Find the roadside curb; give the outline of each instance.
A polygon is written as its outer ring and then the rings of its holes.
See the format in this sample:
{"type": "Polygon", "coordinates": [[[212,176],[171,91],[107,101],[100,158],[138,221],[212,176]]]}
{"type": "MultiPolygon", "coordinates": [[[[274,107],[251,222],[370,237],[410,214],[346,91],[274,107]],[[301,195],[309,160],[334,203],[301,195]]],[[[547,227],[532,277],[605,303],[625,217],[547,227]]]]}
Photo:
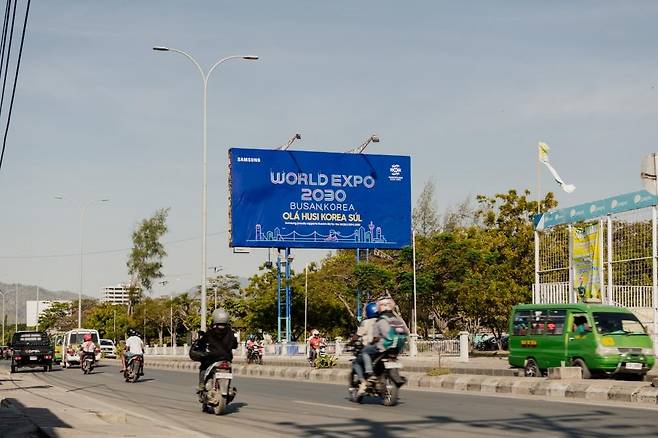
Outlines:
{"type": "MultiPolygon", "coordinates": [[[[408,380],[406,387],[418,390],[448,390],[485,394],[500,394],[544,397],[554,399],[594,401],[609,401],[639,404],[646,406],[658,406],[658,388],[652,387],[650,382],[634,382],[603,380],[549,380],[545,378],[530,378],[505,375],[498,376],[467,374],[448,374],[440,376],[430,376],[423,372],[404,372],[408,380]]],[[[239,376],[243,376],[326,383],[346,385],[351,371],[345,368],[321,369],[297,366],[253,365],[234,363],[232,372],[239,376]]],[[[148,357],[145,362],[146,368],[166,369],[193,372],[198,372],[198,363],[187,360],[159,360],[148,357]]]]}
{"type": "MultiPolygon", "coordinates": [[[[518,376],[520,372],[518,369],[506,368],[484,367],[471,367],[463,366],[461,363],[424,360],[419,362],[413,360],[412,358],[402,357],[401,361],[406,372],[415,372],[424,374],[433,369],[442,368],[450,371],[451,374],[494,376],[502,376],[513,377],[518,376]]],[[[265,356],[265,367],[300,367],[306,369],[310,368],[305,358],[294,358],[283,356],[265,356]]],[[[147,362],[158,362],[162,361],[180,363],[184,364],[190,362],[188,356],[168,356],[148,355],[144,357],[147,362]]],[[[347,370],[351,369],[351,362],[343,359],[347,356],[342,356],[334,368],[347,370]]],[[[240,356],[234,356],[233,365],[247,365],[244,357],[240,356]]],[[[104,359],[107,360],[117,360],[115,359],[104,359]]],[[[185,365],[182,365],[184,370],[185,365]]]]}

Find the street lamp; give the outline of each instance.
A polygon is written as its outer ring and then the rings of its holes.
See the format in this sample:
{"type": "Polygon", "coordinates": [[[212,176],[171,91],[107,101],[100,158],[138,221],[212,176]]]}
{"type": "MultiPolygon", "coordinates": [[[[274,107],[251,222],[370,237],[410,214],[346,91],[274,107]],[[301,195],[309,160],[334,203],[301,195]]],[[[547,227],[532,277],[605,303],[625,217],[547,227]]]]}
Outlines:
{"type": "Polygon", "coordinates": [[[5,317],[6,319],[5,310],[5,297],[6,291],[0,290],[0,295],[2,295],[2,341],[0,341],[4,346],[5,338],[5,317]]]}
{"type": "MultiPolygon", "coordinates": [[[[214,295],[214,305],[213,309],[214,311],[217,307],[217,291],[218,285],[214,283],[213,287],[214,295]]],[[[207,268],[209,269],[207,270],[212,270],[215,275],[219,274],[217,273],[223,270],[223,266],[212,266],[207,268]]]]}
{"type": "Polygon", "coordinates": [[[362,153],[371,142],[373,143],[377,143],[380,141],[379,137],[375,134],[373,134],[367,138],[361,145],[348,151],[350,153],[362,153]]]}
{"type": "Polygon", "coordinates": [[[203,84],[203,155],[202,167],[203,169],[202,194],[202,251],[201,272],[202,280],[201,289],[201,330],[206,331],[207,283],[206,273],[207,261],[207,190],[207,92],[208,80],[211,74],[218,66],[224,62],[232,59],[253,60],[258,60],[259,56],[247,55],[234,55],[223,58],[214,63],[206,74],[200,65],[191,55],[184,51],[173,48],[158,46],[154,46],[153,50],[158,51],[179,53],[189,59],[197,68],[201,76],[203,84]]]}
{"type": "Polygon", "coordinates": [[[111,199],[106,198],[89,201],[85,203],[81,203],[59,195],[53,197],[58,200],[69,200],[75,203],[80,209],[80,284],[78,306],[78,329],[81,329],[81,303],[83,287],[83,250],[84,236],[83,229],[85,213],[88,207],[95,203],[100,203],[109,202],[111,199]]]}
{"type": "Polygon", "coordinates": [[[282,150],[284,151],[288,149],[295,141],[296,140],[301,140],[301,134],[297,133],[291,137],[285,145],[280,146],[275,149],[278,150],[282,150]]]}

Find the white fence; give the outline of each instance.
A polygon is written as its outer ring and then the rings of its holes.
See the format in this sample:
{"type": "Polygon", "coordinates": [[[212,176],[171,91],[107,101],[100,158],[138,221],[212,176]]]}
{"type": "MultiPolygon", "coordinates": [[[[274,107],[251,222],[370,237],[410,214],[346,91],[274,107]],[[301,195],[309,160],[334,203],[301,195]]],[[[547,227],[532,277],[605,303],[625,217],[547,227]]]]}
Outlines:
{"type": "MultiPolygon", "coordinates": [[[[631,308],[652,308],[652,286],[620,286],[612,286],[609,294],[603,293],[604,303],[631,308]],[[609,301],[606,297],[610,297],[609,301]]],[[[537,304],[545,304],[566,303],[570,302],[568,282],[560,282],[556,283],[542,283],[538,289],[533,284],[533,302],[537,304]]],[[[608,291],[607,285],[604,291],[608,291]]]]}
{"type": "MultiPolygon", "coordinates": [[[[460,339],[452,339],[450,340],[422,341],[417,341],[417,351],[419,355],[425,355],[458,356],[460,355],[460,339]]],[[[407,345],[405,352],[409,353],[410,344],[407,345]]]]}
{"type": "MultiPolygon", "coordinates": [[[[429,356],[460,356],[460,339],[451,339],[450,340],[416,341],[418,355],[429,356]]],[[[264,355],[269,356],[291,356],[304,357],[306,354],[307,343],[292,342],[285,344],[268,344],[264,346],[264,355]]],[[[189,352],[189,346],[185,345],[176,347],[166,346],[145,346],[145,355],[150,356],[177,356],[186,357],[189,352]]],[[[327,342],[326,349],[327,354],[339,356],[346,354],[350,354],[345,343],[340,341],[336,342],[327,342]]],[[[235,352],[236,356],[246,356],[246,348],[242,343],[235,352]]],[[[410,354],[410,343],[407,344],[402,354],[410,354]]]]}
{"type": "Polygon", "coordinates": [[[652,308],[652,286],[613,286],[611,292],[611,299],[614,304],[630,308],[652,308]]]}
{"type": "Polygon", "coordinates": [[[533,302],[538,304],[557,303],[569,303],[569,282],[557,282],[555,283],[541,283],[538,288],[533,283],[533,302]]]}

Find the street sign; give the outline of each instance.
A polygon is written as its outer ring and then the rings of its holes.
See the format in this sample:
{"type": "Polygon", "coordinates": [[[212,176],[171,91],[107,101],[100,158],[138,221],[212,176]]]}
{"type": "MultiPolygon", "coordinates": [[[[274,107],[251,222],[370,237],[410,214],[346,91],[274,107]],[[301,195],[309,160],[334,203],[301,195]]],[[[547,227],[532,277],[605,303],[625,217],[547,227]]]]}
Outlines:
{"type": "Polygon", "coordinates": [[[641,167],[641,171],[640,175],[644,186],[646,190],[654,195],[658,195],[658,190],[657,167],[658,154],[652,153],[645,157],[642,161],[641,167]]]}

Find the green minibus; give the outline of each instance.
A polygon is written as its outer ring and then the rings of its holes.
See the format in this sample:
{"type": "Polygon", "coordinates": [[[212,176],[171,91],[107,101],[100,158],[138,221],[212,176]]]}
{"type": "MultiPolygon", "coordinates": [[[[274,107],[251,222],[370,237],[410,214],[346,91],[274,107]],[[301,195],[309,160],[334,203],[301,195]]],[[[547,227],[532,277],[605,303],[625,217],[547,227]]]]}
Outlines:
{"type": "Polygon", "coordinates": [[[524,368],[524,375],[530,377],[541,376],[549,367],[576,366],[581,367],[583,378],[589,378],[594,374],[608,375],[621,374],[633,375],[640,379],[654,366],[655,358],[652,342],[644,327],[634,314],[625,308],[598,304],[524,304],[513,307],[509,327],[509,364],[514,367],[524,368]]]}

